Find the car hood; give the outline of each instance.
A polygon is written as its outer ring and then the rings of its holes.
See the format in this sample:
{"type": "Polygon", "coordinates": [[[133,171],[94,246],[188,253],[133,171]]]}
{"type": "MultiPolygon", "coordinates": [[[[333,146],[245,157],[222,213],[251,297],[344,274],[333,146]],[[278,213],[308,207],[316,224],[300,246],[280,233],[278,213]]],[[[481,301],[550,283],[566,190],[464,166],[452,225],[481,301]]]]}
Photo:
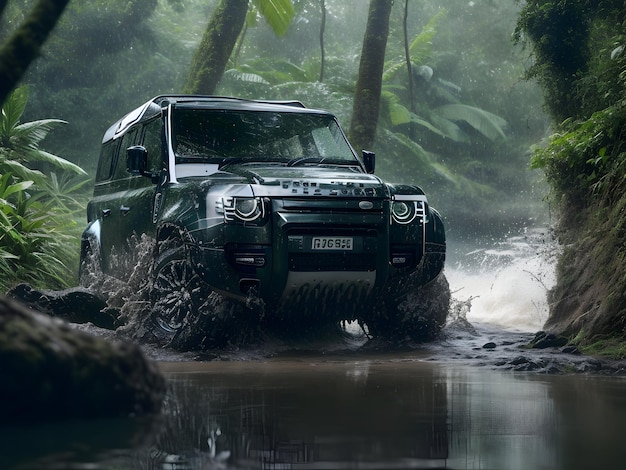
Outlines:
{"type": "Polygon", "coordinates": [[[307,196],[322,196],[326,195],[368,197],[388,197],[388,187],[376,176],[359,171],[354,167],[324,166],[288,167],[266,166],[254,166],[246,165],[228,169],[230,172],[246,178],[252,184],[254,193],[259,196],[274,195],[307,196]]]}

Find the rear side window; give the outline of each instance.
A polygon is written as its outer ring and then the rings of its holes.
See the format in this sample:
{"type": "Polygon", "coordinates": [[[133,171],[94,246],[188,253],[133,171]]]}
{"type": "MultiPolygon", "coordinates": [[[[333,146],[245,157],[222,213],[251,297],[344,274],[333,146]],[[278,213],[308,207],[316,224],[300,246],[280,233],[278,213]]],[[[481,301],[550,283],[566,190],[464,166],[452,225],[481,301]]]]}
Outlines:
{"type": "Polygon", "coordinates": [[[96,182],[99,182],[107,180],[111,178],[113,171],[113,166],[114,158],[119,141],[115,140],[114,141],[110,141],[104,144],[101,149],[98,166],[96,174],[96,182]]]}
{"type": "Polygon", "coordinates": [[[127,150],[130,147],[136,144],[137,129],[133,129],[129,131],[122,137],[121,142],[116,160],[115,166],[116,168],[114,174],[115,179],[119,179],[128,178],[130,175],[127,170],[126,162],[127,150]]]}

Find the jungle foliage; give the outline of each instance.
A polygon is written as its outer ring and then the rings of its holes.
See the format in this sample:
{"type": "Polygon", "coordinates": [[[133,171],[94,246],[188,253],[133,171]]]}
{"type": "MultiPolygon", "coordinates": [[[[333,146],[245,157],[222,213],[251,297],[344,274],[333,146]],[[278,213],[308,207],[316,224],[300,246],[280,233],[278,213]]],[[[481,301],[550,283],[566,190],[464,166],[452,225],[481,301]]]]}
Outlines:
{"type": "Polygon", "coordinates": [[[529,78],[536,78],[545,90],[545,106],[556,121],[557,131],[550,137],[548,145],[537,149],[530,162],[534,168],[543,168],[558,195],[581,201],[593,195],[602,198],[615,181],[624,175],[623,129],[626,122],[626,54],[624,50],[626,39],[623,30],[626,13],[621,2],[612,0],[602,1],[569,1],[556,2],[532,1],[527,3],[521,14],[516,33],[519,41],[524,37],[531,41],[535,62],[528,71],[529,78]]]}
{"type": "MultiPolygon", "coordinates": [[[[528,147],[543,136],[548,123],[538,107],[539,95],[536,87],[522,80],[524,55],[513,47],[511,37],[519,9],[513,1],[478,0],[471,2],[447,2],[445,11],[437,1],[425,0],[393,3],[386,51],[377,135],[372,149],[378,154],[377,172],[387,180],[422,185],[448,219],[451,234],[462,237],[505,231],[516,225],[526,225],[537,213],[540,197],[533,195],[537,174],[528,170],[528,147]],[[408,74],[405,43],[409,45],[411,81],[408,74]]],[[[35,120],[43,114],[60,117],[69,122],[46,139],[46,146],[93,173],[103,132],[118,116],[156,95],[183,91],[193,56],[218,2],[159,0],[97,0],[72,3],[25,79],[31,86],[31,101],[24,117],[35,120]]],[[[309,106],[327,109],[337,114],[346,129],[350,122],[368,5],[361,0],[292,0],[293,14],[283,36],[278,36],[270,13],[262,8],[263,0],[248,1],[248,15],[215,93],[253,98],[299,99],[309,106]],[[320,76],[324,56],[323,81],[320,76]]],[[[0,33],[8,34],[31,0],[10,1],[0,33]]]]}
{"type": "Polygon", "coordinates": [[[65,287],[75,284],[78,260],[80,226],[76,220],[79,210],[82,214],[85,201],[83,188],[88,181],[86,173],[78,166],[64,159],[42,150],[40,144],[50,131],[64,122],[57,119],[47,119],[29,122],[20,122],[28,97],[28,90],[20,87],[10,95],[4,104],[0,118],[0,291],[4,292],[16,282],[28,282],[35,286],[52,287],[65,287]]]}
{"type": "Polygon", "coordinates": [[[529,70],[529,76],[538,80],[544,89],[546,108],[555,120],[555,132],[532,156],[532,167],[544,169],[553,190],[553,198],[560,206],[560,236],[565,248],[558,265],[557,285],[552,293],[553,305],[548,325],[576,336],[583,345],[599,344],[598,335],[626,339],[626,183],[626,63],[624,26],[626,18],[623,1],[609,0],[592,1],[568,0],[553,1],[534,0],[525,2],[517,28],[518,40],[527,40],[534,54],[535,63],[529,70]],[[567,64],[571,53],[574,60],[567,64]]]}

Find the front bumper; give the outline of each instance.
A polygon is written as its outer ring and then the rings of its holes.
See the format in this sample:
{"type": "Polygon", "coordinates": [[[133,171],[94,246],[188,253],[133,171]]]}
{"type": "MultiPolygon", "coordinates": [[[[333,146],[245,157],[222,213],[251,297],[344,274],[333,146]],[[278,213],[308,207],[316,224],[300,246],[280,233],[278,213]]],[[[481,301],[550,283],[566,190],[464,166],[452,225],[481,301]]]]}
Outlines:
{"type": "Polygon", "coordinates": [[[389,203],[385,200],[376,200],[368,212],[358,208],[358,201],[346,201],[340,209],[322,200],[299,205],[298,201],[286,200],[273,200],[271,218],[265,226],[222,225],[219,229],[224,242],[222,247],[204,243],[194,247],[194,263],[205,281],[215,290],[228,296],[245,299],[252,293],[263,299],[273,312],[288,312],[338,315],[343,319],[358,318],[359,311],[382,295],[399,295],[410,287],[401,281],[418,271],[420,282],[426,283],[437,275],[443,266],[445,255],[445,244],[423,243],[422,233],[426,233],[421,226],[392,226],[389,222],[389,203]],[[315,239],[349,241],[343,248],[319,249],[315,239]]]}

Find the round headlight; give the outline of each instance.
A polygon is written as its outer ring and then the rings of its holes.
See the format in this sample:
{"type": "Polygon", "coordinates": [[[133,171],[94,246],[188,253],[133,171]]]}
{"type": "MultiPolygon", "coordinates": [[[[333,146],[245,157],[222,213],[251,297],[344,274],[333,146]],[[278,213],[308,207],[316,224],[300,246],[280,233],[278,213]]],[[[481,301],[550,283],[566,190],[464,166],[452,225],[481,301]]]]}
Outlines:
{"type": "Polygon", "coordinates": [[[258,203],[256,198],[237,198],[235,201],[235,211],[238,217],[244,220],[255,219],[258,215],[258,203]]]}
{"type": "Polygon", "coordinates": [[[402,201],[397,201],[392,204],[392,214],[394,219],[399,223],[408,223],[413,219],[414,215],[414,211],[412,207],[409,203],[402,201]]]}

